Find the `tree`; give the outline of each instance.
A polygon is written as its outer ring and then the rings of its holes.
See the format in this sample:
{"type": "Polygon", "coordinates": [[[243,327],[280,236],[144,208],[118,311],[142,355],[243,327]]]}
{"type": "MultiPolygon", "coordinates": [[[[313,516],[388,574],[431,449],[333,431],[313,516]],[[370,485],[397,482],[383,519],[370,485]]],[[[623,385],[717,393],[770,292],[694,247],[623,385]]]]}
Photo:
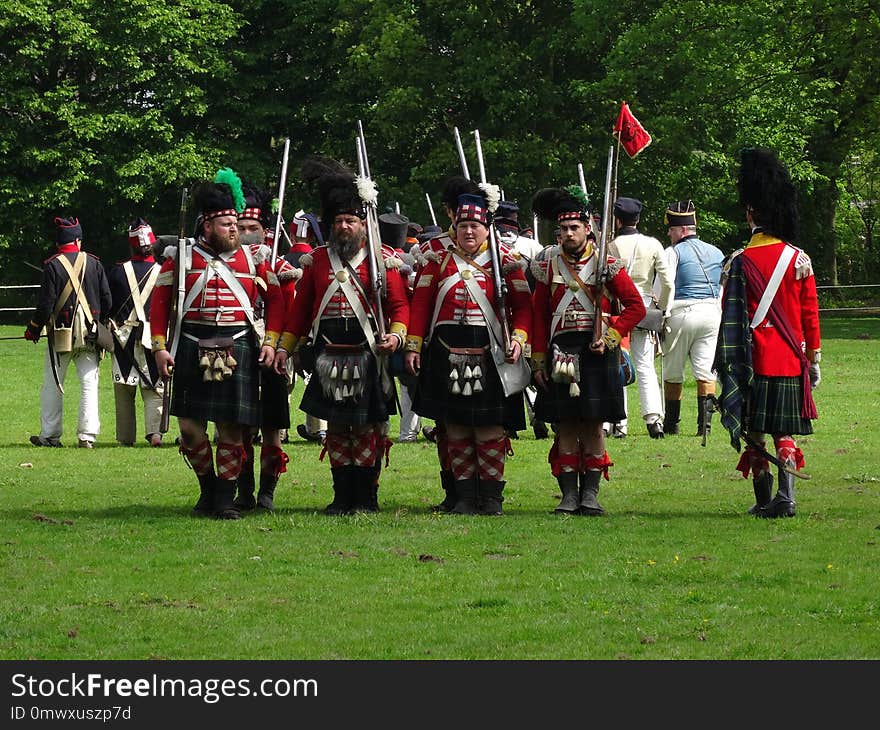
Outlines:
{"type": "Polygon", "coordinates": [[[5,164],[0,173],[0,217],[6,224],[0,237],[0,257],[38,261],[50,246],[53,217],[62,212],[80,217],[88,250],[111,257],[120,255],[129,220],[138,215],[149,216],[154,210],[167,209],[171,228],[180,183],[207,174],[220,158],[224,141],[203,117],[211,94],[220,93],[229,81],[221,44],[237,31],[238,19],[226,4],[207,0],[155,3],[144,0],[72,1],[23,0],[8,4],[0,20],[0,144],[5,164]]]}

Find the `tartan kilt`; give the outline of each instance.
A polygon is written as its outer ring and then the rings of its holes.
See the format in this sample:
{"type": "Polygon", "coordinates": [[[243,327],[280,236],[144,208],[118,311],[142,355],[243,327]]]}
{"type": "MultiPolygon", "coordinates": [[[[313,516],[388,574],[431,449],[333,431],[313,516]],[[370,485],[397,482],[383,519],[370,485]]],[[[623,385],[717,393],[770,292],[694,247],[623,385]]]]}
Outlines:
{"type": "MultiPolygon", "coordinates": [[[[567,349],[578,348],[580,359],[579,397],[569,396],[569,384],[560,384],[548,380],[548,391],[538,387],[535,408],[535,419],[550,423],[592,420],[615,423],[626,418],[623,384],[620,368],[620,351],[616,348],[598,355],[589,350],[589,345],[592,340],[592,332],[571,332],[558,335],[553,341],[558,345],[567,349]]],[[[550,354],[548,350],[548,367],[550,354]]]]}
{"type": "MultiPolygon", "coordinates": [[[[394,392],[388,400],[383,393],[375,356],[369,350],[364,333],[356,318],[330,318],[321,320],[315,343],[315,360],[323,353],[326,343],[353,345],[362,344],[367,354],[367,371],[364,376],[367,383],[364,393],[357,400],[347,399],[339,403],[325,395],[317,372],[313,372],[308,381],[299,409],[308,415],[332,423],[356,426],[384,422],[395,412],[394,392]]],[[[392,377],[392,389],[395,384],[392,377]]]]}
{"type": "Polygon", "coordinates": [[[481,426],[502,425],[506,430],[525,430],[524,402],[522,393],[517,393],[509,397],[504,396],[502,386],[490,352],[486,353],[486,373],[484,390],[480,393],[467,396],[451,394],[448,387],[450,369],[449,353],[440,340],[452,347],[473,348],[483,347],[489,344],[488,328],[468,325],[440,325],[434,329],[431,340],[423,354],[417,387],[413,399],[413,410],[421,416],[443,423],[451,423],[470,427],[481,426]]]}
{"type": "Polygon", "coordinates": [[[750,393],[749,422],[750,430],[769,434],[804,435],[813,434],[812,420],[803,418],[801,414],[803,392],[801,376],[762,376],[755,373],[750,393]]]}
{"type": "Polygon", "coordinates": [[[260,401],[261,413],[261,428],[266,429],[290,429],[290,411],[288,397],[287,377],[268,370],[262,370],[261,375],[260,401]]]}
{"type": "Polygon", "coordinates": [[[185,335],[190,335],[199,339],[231,337],[250,325],[221,326],[184,323],[175,358],[170,413],[175,416],[203,421],[224,422],[257,427],[260,423],[259,380],[258,350],[251,332],[234,340],[233,355],[238,363],[230,379],[219,382],[205,382],[199,364],[198,343],[185,335]]]}

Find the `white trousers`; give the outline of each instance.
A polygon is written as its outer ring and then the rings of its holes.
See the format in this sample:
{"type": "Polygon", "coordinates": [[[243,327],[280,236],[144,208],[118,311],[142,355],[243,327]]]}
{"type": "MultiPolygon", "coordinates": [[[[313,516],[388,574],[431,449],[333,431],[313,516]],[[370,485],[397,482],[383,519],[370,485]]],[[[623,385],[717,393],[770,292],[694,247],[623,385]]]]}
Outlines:
{"type": "Polygon", "coordinates": [[[122,444],[134,444],[136,437],[136,393],[139,388],[144,408],[145,437],[160,432],[164,384],[160,379],[155,390],[141,383],[137,385],[131,385],[123,383],[114,383],[114,391],[116,418],[116,440],[122,444]]]}
{"type": "Polygon", "coordinates": [[[712,369],[721,319],[721,310],[717,299],[695,300],[686,305],[673,307],[667,322],[669,330],[664,341],[663,368],[663,380],[672,383],[684,383],[686,361],[690,361],[693,375],[696,380],[711,382],[716,379],[712,369]]]}
{"type": "MultiPolygon", "coordinates": [[[[77,431],[79,440],[94,442],[100,430],[98,402],[99,362],[96,352],[91,349],[80,349],[72,352],[58,355],[58,371],[59,379],[63,385],[68,366],[73,360],[80,385],[80,398],[77,431]]],[[[52,373],[49,351],[47,347],[44,365],[44,377],[41,392],[41,431],[40,436],[43,441],[60,439],[63,427],[63,395],[56,386],[52,373]]]]}
{"type": "Polygon", "coordinates": [[[421,426],[421,420],[418,414],[412,410],[412,400],[411,395],[407,387],[400,383],[399,392],[399,398],[401,411],[400,418],[400,427],[399,436],[401,439],[412,438],[419,434],[421,426]]]}
{"type": "Polygon", "coordinates": [[[662,416],[664,412],[664,404],[654,362],[655,358],[655,344],[651,333],[644,330],[633,329],[630,338],[630,353],[635,371],[641,406],[641,415],[647,422],[651,422],[662,416]]]}

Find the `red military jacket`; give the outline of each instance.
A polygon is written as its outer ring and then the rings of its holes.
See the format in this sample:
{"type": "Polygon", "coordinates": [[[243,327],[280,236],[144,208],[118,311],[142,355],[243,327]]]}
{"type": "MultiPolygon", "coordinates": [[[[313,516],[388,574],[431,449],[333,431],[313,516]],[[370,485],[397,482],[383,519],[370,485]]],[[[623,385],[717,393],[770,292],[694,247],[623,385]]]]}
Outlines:
{"type": "MultiPolygon", "coordinates": [[[[184,322],[227,325],[247,325],[249,321],[242,305],[253,307],[261,297],[266,305],[264,313],[266,333],[262,344],[277,347],[284,311],[284,304],[277,276],[266,261],[256,262],[250,250],[242,248],[216,256],[203,240],[192,247],[191,260],[187,262],[185,284],[186,300],[194,291],[194,287],[201,289],[183,316],[184,322]],[[239,302],[228,285],[217,273],[220,267],[225,267],[232,272],[246,294],[247,302],[239,302]]],[[[150,314],[153,352],[165,349],[172,302],[177,296],[175,274],[176,249],[172,251],[163,264],[154,290],[150,314]]]]}
{"type": "MultiPolygon", "coordinates": [[[[809,256],[800,249],[793,247],[795,251],[773,300],[780,304],[794,332],[800,336],[802,351],[811,354],[820,349],[820,329],[816,285],[809,256]]],[[[764,376],[800,376],[802,372],[801,360],[766,318],[752,330],[753,341],[752,358],[755,373],[764,376]]],[[[775,237],[757,232],[739,255],[747,256],[759,269],[768,282],[783,250],[791,245],[775,237]]],[[[752,320],[763,293],[750,290],[746,292],[748,319],[752,320]]]]}
{"type": "MultiPolygon", "coordinates": [[[[463,279],[467,277],[475,280],[490,302],[494,304],[495,290],[491,259],[486,243],[471,258],[477,265],[472,265],[453,253],[462,251],[450,241],[448,248],[442,248],[442,244],[432,242],[426,249],[439,255],[428,258],[415,283],[410,322],[410,330],[406,347],[407,351],[420,352],[424,340],[436,324],[456,323],[477,326],[488,326],[482,311],[469,293],[463,279]]],[[[507,307],[511,323],[512,337],[524,345],[532,328],[532,316],[530,290],[520,262],[516,261],[509,250],[503,244],[500,249],[502,274],[508,286],[507,307]]]]}
{"type": "MultiPolygon", "coordinates": [[[[340,276],[349,274],[346,268],[340,272],[334,271],[330,261],[328,246],[321,246],[299,258],[303,273],[296,290],[296,298],[289,301],[284,323],[284,332],[281,339],[281,347],[289,352],[293,351],[300,340],[309,333],[315,320],[321,318],[355,317],[355,313],[341,289],[332,294],[322,313],[318,311],[330,284],[340,276]]],[[[402,262],[396,257],[392,248],[382,245],[383,262],[386,272],[386,286],[383,295],[383,313],[389,332],[398,334],[402,342],[406,335],[410,314],[409,303],[405,285],[398,271],[402,262]]],[[[373,288],[370,279],[367,249],[364,245],[352,260],[358,264],[353,266],[368,301],[358,291],[358,299],[367,312],[371,312],[373,288]]]]}
{"type": "MultiPolygon", "coordinates": [[[[530,268],[537,282],[533,296],[534,316],[534,329],[532,349],[532,358],[539,367],[544,364],[552,339],[562,332],[592,332],[594,328],[596,264],[595,249],[590,242],[577,262],[569,260],[558,245],[550,247],[540,259],[534,259],[530,268]],[[581,288],[573,278],[574,271],[586,285],[588,306],[584,307],[574,292],[581,288]],[[564,297],[568,300],[564,307],[560,306],[564,297]],[[572,269],[565,267],[566,260],[572,269]]],[[[645,315],[645,308],[640,294],[622,263],[609,256],[604,289],[621,303],[623,311],[615,320],[614,328],[623,339],[645,315]]],[[[610,313],[610,299],[603,295],[601,306],[603,312],[610,313]]]]}

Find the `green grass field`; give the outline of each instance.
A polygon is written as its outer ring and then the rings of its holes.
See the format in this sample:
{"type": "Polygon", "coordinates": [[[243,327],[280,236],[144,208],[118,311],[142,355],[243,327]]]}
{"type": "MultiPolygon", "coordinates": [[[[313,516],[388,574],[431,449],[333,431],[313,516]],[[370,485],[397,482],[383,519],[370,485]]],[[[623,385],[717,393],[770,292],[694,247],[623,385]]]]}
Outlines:
{"type": "MultiPolygon", "coordinates": [[[[382,480],[379,514],[328,519],[319,512],[330,499],[329,465],[318,461],[320,446],[292,437],[289,468],[276,493],[277,512],[229,522],[188,518],[197,494],[196,481],[174,448],[116,447],[109,362],[102,365],[102,433],[93,452],[74,448],[78,391],[75,372],[68,373],[64,449],[37,449],[27,442],[39,429],[39,394],[44,344],[7,341],[0,352],[3,382],[0,388],[0,659],[879,659],[880,645],[880,319],[824,319],[823,382],[815,397],[820,414],[815,435],[800,439],[811,481],[797,481],[798,516],[792,520],[760,521],[744,513],[753,502],[751,483],[734,471],[737,455],[717,421],[707,448],[694,436],[696,401],[693,383],[686,386],[681,435],[653,442],[635,418],[628,439],[607,444],[614,466],[599,496],[608,514],[600,519],[552,515],[559,494],[545,459],[550,445],[523,431],[507,466],[505,517],[433,516],[428,507],[440,497],[434,446],[426,442],[396,445],[382,480]]],[[[630,414],[637,413],[637,388],[630,386],[630,414]]],[[[1,327],[0,335],[20,335],[21,327],[1,327]]]]}

